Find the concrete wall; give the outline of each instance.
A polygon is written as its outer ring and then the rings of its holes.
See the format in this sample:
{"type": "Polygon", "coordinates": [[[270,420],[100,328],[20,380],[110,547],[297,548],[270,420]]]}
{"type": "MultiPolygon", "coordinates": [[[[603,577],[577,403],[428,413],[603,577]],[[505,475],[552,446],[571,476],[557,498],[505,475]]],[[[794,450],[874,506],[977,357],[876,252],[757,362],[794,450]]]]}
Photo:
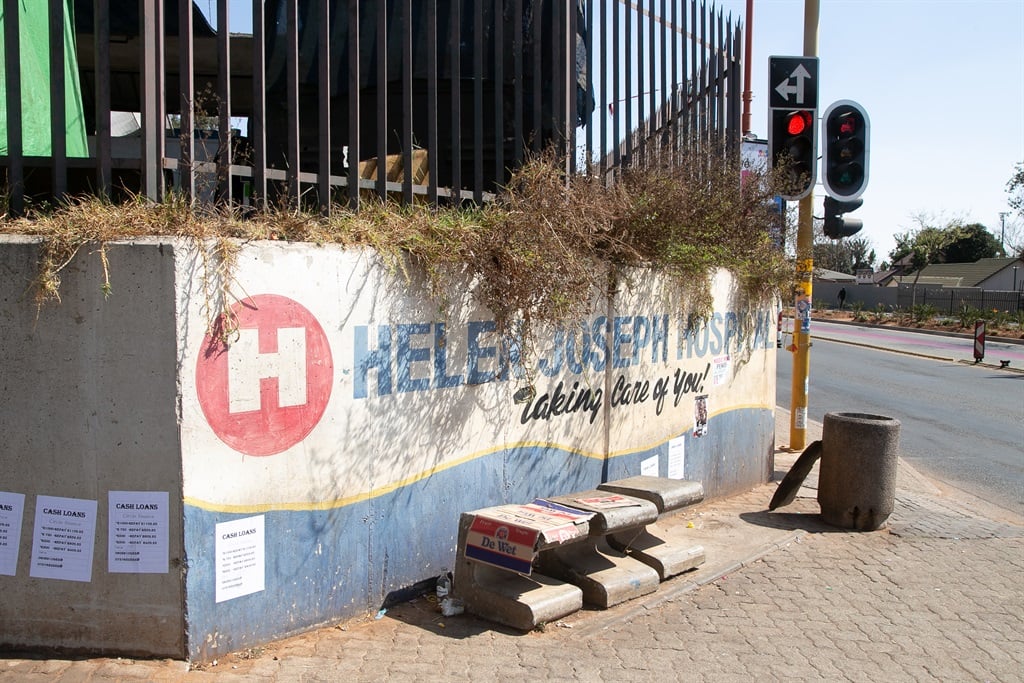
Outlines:
{"type": "Polygon", "coordinates": [[[859,285],[847,283],[821,282],[814,281],[813,289],[814,308],[819,310],[839,307],[838,294],[840,290],[845,288],[846,294],[845,307],[849,308],[859,302],[865,311],[873,310],[881,303],[888,311],[897,306],[897,289],[872,285],[859,285]]]}
{"type": "Polygon", "coordinates": [[[388,596],[441,573],[452,561],[460,511],[570,492],[608,479],[648,472],[701,480],[712,498],[767,481],[772,468],[775,361],[774,311],[745,309],[725,272],[714,280],[715,314],[702,328],[688,329],[677,303],[650,272],[631,273],[612,302],[596,299],[589,318],[541,333],[536,349],[498,340],[492,317],[469,301],[470,282],[456,285],[453,310],[444,318],[419,284],[389,273],[371,252],[270,242],[245,245],[230,287],[232,319],[210,332],[209,323],[221,303],[198,251],[185,241],[155,240],[109,246],[113,296],[102,300],[99,259],[83,250],[72,263],[62,285],[63,304],[37,310],[23,292],[35,272],[36,246],[16,240],[0,241],[2,378],[3,493],[24,496],[24,521],[11,535],[21,549],[13,573],[0,575],[0,645],[53,647],[207,659],[378,608],[388,596]],[[88,581],[31,577],[36,501],[47,495],[97,501],[95,549],[88,581]],[[107,512],[118,491],[168,493],[167,566],[161,573],[112,573],[107,512]]]}
{"type": "Polygon", "coordinates": [[[18,553],[14,575],[0,575],[0,645],[181,657],[185,653],[183,565],[184,561],[181,453],[178,425],[179,407],[177,329],[174,246],[156,243],[108,250],[114,293],[104,300],[98,256],[84,249],[62,273],[62,304],[36,308],[29,287],[37,273],[38,245],[5,237],[0,243],[0,490],[25,496],[20,529],[8,527],[8,544],[0,548],[8,556],[18,553]],[[163,573],[109,573],[108,558],[109,491],[167,491],[167,557],[163,573]],[[74,553],[66,554],[67,568],[36,566],[37,575],[49,569],[67,570],[79,580],[37,578],[30,575],[38,495],[96,501],[95,513],[85,523],[95,526],[94,538],[83,537],[83,550],[92,552],[91,562],[74,574],[74,553]]]}

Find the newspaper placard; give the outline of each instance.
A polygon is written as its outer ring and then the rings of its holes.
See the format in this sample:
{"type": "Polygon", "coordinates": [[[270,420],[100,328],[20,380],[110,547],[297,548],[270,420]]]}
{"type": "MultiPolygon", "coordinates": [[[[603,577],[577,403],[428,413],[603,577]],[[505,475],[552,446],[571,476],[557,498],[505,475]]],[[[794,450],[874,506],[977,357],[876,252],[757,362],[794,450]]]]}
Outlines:
{"type": "Polygon", "coordinates": [[[30,577],[90,582],[95,540],[97,501],[41,495],[37,497],[33,538],[33,545],[30,572],[30,577]]]}
{"type": "Polygon", "coordinates": [[[15,576],[19,554],[25,494],[0,491],[0,575],[15,576]]]}
{"type": "Polygon", "coordinates": [[[108,502],[109,535],[108,554],[108,571],[112,573],[166,573],[168,569],[168,510],[169,494],[164,491],[151,492],[133,491],[110,491],[108,502]]]}
{"type": "Polygon", "coordinates": [[[477,515],[472,522],[466,542],[466,557],[479,562],[524,574],[531,574],[539,530],[498,521],[477,515]]]}
{"type": "Polygon", "coordinates": [[[586,535],[588,529],[581,525],[593,515],[542,499],[538,499],[529,504],[497,506],[486,510],[476,516],[472,522],[466,544],[466,558],[525,574],[530,574],[537,547],[543,543],[564,543],[586,535]]]}
{"type": "Polygon", "coordinates": [[[575,503],[579,503],[595,510],[608,509],[641,505],[643,501],[615,494],[611,494],[605,496],[595,497],[577,498],[573,499],[575,503]]]}

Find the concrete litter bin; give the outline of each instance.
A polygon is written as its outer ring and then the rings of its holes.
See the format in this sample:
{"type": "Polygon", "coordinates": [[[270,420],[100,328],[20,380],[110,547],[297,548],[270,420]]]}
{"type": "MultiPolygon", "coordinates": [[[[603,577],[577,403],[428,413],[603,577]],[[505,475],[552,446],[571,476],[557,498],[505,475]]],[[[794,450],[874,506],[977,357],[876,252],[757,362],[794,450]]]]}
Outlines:
{"type": "Polygon", "coordinates": [[[824,416],[818,496],[822,519],[830,525],[866,531],[882,528],[893,510],[899,449],[900,422],[894,418],[868,414],[835,412],[824,416]]]}

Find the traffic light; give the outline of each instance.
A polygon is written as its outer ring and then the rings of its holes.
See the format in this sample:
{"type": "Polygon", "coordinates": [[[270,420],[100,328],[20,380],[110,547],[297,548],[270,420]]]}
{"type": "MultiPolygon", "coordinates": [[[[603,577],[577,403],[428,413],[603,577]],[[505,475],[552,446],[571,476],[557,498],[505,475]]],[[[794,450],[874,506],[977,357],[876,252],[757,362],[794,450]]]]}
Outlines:
{"type": "Polygon", "coordinates": [[[824,200],[824,233],[827,238],[838,239],[854,235],[862,229],[863,223],[860,219],[850,218],[843,218],[842,214],[854,211],[863,204],[863,199],[855,199],[848,201],[839,201],[827,195],[824,200]]]}
{"type": "Polygon", "coordinates": [[[773,168],[782,168],[786,170],[782,188],[778,195],[787,200],[797,200],[809,195],[816,181],[817,157],[815,126],[815,110],[801,109],[794,110],[784,109],[771,109],[772,123],[769,132],[769,157],[773,168]]]}
{"type": "Polygon", "coordinates": [[[839,200],[850,200],[859,197],[865,189],[868,177],[869,139],[869,119],[862,106],[850,100],[840,100],[829,107],[824,114],[823,147],[823,183],[827,194],[839,200]]]}

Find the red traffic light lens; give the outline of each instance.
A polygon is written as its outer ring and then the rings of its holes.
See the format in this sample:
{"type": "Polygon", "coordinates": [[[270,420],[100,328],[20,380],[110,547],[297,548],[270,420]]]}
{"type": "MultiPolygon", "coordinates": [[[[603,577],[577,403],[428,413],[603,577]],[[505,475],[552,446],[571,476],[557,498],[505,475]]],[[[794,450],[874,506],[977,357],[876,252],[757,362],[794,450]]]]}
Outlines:
{"type": "Polygon", "coordinates": [[[839,119],[839,135],[852,135],[857,132],[857,123],[855,117],[851,116],[847,116],[839,119]]]}
{"type": "Polygon", "coordinates": [[[807,130],[811,123],[811,116],[809,112],[803,111],[799,111],[791,114],[788,119],[786,125],[787,133],[791,135],[801,135],[807,130]]]}

